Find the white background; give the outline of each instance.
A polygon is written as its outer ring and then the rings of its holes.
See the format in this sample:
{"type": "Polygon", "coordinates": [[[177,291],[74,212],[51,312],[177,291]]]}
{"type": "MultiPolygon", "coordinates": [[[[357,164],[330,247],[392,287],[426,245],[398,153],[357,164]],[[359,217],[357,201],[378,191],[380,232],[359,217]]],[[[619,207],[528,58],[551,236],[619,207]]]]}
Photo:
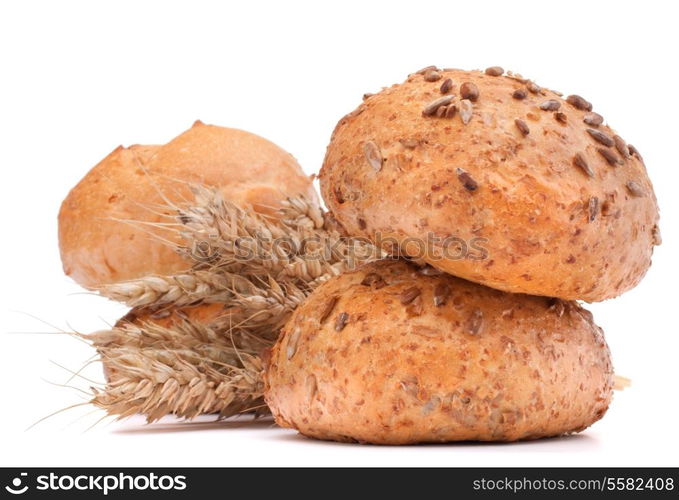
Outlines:
{"type": "MultiPolygon", "coordinates": [[[[0,465],[442,465],[679,465],[677,365],[679,342],[677,327],[678,179],[677,17],[670,2],[486,2],[286,2],[116,2],[2,2],[0,9],[0,191],[2,239],[0,246],[0,465]],[[507,445],[472,444],[392,448],[316,442],[267,424],[212,423],[143,425],[139,420],[94,424],[103,416],[84,405],[24,430],[49,412],[83,401],[77,391],[50,384],[64,384],[70,375],[51,361],[76,371],[93,353],[87,346],[57,330],[94,331],[118,319],[124,308],[83,292],[62,274],[57,248],[56,217],[61,200],[86,171],[119,144],[165,143],[196,120],[254,131],[291,151],[310,174],[318,170],[335,121],[359,104],[362,94],[405,79],[406,74],[429,64],[474,69],[498,64],[565,93],[581,93],[643,154],[660,202],[664,243],[656,252],[653,266],[642,284],[619,299],[590,306],[599,324],[605,329],[618,373],[633,379],[633,387],[616,395],[607,417],[580,436],[507,445]]],[[[87,373],[100,379],[96,367],[87,373]]],[[[73,381],[86,389],[87,381],[73,381]]]]}

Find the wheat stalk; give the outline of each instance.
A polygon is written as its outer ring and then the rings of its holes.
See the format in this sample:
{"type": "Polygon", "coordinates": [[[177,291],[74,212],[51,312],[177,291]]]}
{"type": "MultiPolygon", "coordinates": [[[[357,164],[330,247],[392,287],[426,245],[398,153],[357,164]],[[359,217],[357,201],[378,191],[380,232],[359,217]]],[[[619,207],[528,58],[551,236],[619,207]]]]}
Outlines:
{"type": "Polygon", "coordinates": [[[233,290],[245,291],[249,285],[249,281],[245,278],[235,274],[218,273],[204,270],[192,270],[180,274],[169,276],[149,276],[139,279],[104,285],[98,288],[99,293],[111,299],[125,304],[131,307],[172,304],[176,306],[182,306],[201,301],[208,302],[225,302],[233,296],[233,290]]]}
{"type": "Polygon", "coordinates": [[[135,414],[145,415],[150,423],[168,414],[190,419],[202,414],[217,414],[221,419],[246,411],[266,411],[263,401],[262,364],[259,354],[263,349],[271,346],[272,342],[250,335],[245,331],[234,329],[224,330],[218,326],[187,320],[168,329],[150,321],[139,324],[125,323],[112,329],[85,336],[97,349],[108,374],[106,386],[92,388],[92,404],[105,410],[108,414],[122,418],[135,414]]]}
{"type": "MultiPolygon", "coordinates": [[[[147,320],[136,323],[123,320],[110,330],[105,330],[82,336],[99,350],[111,347],[127,346],[142,349],[152,348],[163,349],[205,349],[213,347],[218,350],[210,357],[215,358],[217,352],[224,352],[233,357],[237,351],[253,354],[259,354],[263,349],[271,346],[272,340],[262,336],[253,335],[248,330],[233,326],[229,320],[229,312],[225,310],[225,315],[219,316],[206,323],[190,319],[186,317],[177,323],[173,324],[171,328],[163,326],[151,320],[147,320]]],[[[136,309],[131,312],[131,316],[143,315],[145,311],[136,309]]]]}
{"type": "Polygon", "coordinates": [[[144,415],[149,423],[171,414],[181,418],[190,419],[203,414],[216,414],[222,419],[247,411],[257,410],[264,411],[261,358],[242,354],[243,366],[217,370],[191,357],[186,359],[179,353],[172,351],[143,351],[120,348],[115,352],[107,353],[113,356],[110,362],[118,365],[122,375],[101,390],[93,388],[92,404],[105,410],[107,414],[123,418],[136,414],[144,415]]]}

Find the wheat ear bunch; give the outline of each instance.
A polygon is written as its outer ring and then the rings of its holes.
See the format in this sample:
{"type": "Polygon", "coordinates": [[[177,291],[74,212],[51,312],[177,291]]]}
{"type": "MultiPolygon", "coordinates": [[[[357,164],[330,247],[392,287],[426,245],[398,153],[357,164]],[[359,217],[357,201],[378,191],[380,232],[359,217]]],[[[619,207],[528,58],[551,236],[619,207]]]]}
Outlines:
{"type": "Polygon", "coordinates": [[[105,366],[108,382],[102,387],[93,387],[92,404],[119,418],[137,414],[144,415],[149,423],[169,414],[190,419],[202,414],[216,414],[221,419],[246,411],[267,412],[263,400],[262,363],[259,353],[273,342],[260,338],[238,329],[225,329],[222,325],[204,324],[186,319],[168,329],[152,322],[145,322],[140,325],[125,323],[110,330],[97,332],[86,337],[97,350],[105,366]]]}
{"type": "Polygon", "coordinates": [[[242,209],[223,199],[220,191],[193,185],[195,201],[190,204],[162,207],[177,214],[173,221],[163,226],[179,232],[183,243],[176,249],[194,263],[193,268],[175,276],[153,276],[101,287],[100,294],[128,305],[160,311],[200,303],[219,303],[224,305],[224,314],[209,325],[186,321],[179,326],[165,328],[150,322],[138,326],[127,324],[90,336],[90,341],[97,348],[109,380],[104,387],[94,388],[93,404],[120,418],[140,412],[151,422],[167,414],[188,418],[207,413],[217,413],[221,418],[256,408],[263,408],[260,352],[274,342],[280,329],[294,310],[314,288],[331,276],[384,256],[382,252],[364,240],[344,236],[334,222],[315,205],[302,198],[291,198],[284,202],[277,218],[242,209]]]}
{"type": "Polygon", "coordinates": [[[285,201],[278,218],[243,209],[223,199],[220,191],[199,186],[191,186],[195,196],[195,204],[165,207],[176,214],[175,229],[181,234],[183,243],[176,249],[188,257],[194,265],[191,270],[172,276],[152,276],[99,287],[98,292],[102,295],[130,306],[184,305],[199,302],[215,302],[227,304],[237,296],[242,297],[250,295],[250,284],[274,280],[284,287],[285,283],[292,283],[297,288],[309,291],[330,276],[383,257],[383,252],[362,239],[343,236],[315,205],[302,198],[290,198],[285,201]]]}

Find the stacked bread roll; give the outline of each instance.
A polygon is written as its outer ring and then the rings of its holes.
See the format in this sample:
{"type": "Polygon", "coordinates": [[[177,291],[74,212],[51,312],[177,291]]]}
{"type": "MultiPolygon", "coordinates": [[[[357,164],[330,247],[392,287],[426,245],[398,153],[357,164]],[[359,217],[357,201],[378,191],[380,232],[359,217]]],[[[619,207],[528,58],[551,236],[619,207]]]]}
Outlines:
{"type": "Polygon", "coordinates": [[[266,399],[279,424],[316,438],[386,444],[469,440],[508,441],[558,435],[582,430],[604,415],[611,398],[613,378],[609,352],[602,333],[587,311],[573,302],[502,292],[445,274],[433,275],[403,261],[384,260],[332,279],[312,293],[294,313],[273,350],[266,377],[266,399]]]}
{"type": "Polygon", "coordinates": [[[497,67],[475,72],[427,67],[379,93],[366,96],[360,106],[340,120],[332,136],[320,175],[322,195],[331,213],[350,235],[364,237],[392,255],[415,262],[390,261],[375,263],[331,279],[315,290],[290,318],[272,351],[265,377],[267,402],[279,424],[315,438],[388,444],[466,440],[509,441],[579,432],[603,416],[609,404],[614,383],[609,351],[601,330],[576,300],[597,301],[615,297],[638,284],[650,265],[653,246],[660,243],[657,202],[640,153],[608,126],[587,100],[577,95],[564,96],[497,67]]]}

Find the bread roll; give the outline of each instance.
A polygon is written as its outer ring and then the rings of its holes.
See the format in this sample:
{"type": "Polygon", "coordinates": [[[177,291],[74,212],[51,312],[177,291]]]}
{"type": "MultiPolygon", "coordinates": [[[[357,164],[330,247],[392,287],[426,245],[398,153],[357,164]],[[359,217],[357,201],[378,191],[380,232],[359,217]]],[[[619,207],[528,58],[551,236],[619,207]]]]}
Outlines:
{"type": "Polygon", "coordinates": [[[59,240],[64,272],[86,288],[132,279],[151,274],[171,274],[188,268],[191,264],[175,253],[172,244],[179,241],[178,233],[142,223],[168,222],[170,213],[159,213],[162,206],[192,199],[187,182],[219,187],[227,199],[241,206],[250,205],[263,212],[273,212],[287,196],[302,195],[317,203],[317,198],[311,182],[291,155],[269,141],[248,132],[195,122],[193,127],[163,146],[144,146],[118,147],[90,171],[66,197],[59,212],[59,240]]]}
{"type": "Polygon", "coordinates": [[[444,274],[429,276],[430,267],[419,270],[406,262],[386,260],[366,265],[356,271],[333,277],[314,291],[295,312],[273,348],[265,375],[265,398],[278,424],[314,438],[382,444],[399,444],[472,440],[485,441],[513,441],[580,432],[603,416],[611,400],[613,380],[609,351],[600,328],[593,323],[591,314],[575,303],[540,297],[505,293],[444,274]]]}
{"type": "Polygon", "coordinates": [[[501,68],[490,68],[488,72],[426,69],[374,95],[337,123],[320,174],[321,191],[328,207],[350,234],[366,236],[388,250],[404,252],[451,274],[504,291],[595,301],[614,297],[637,285],[650,265],[653,245],[659,243],[658,210],[653,189],[640,154],[613,131],[582,97],[561,95],[515,76],[500,76],[501,68]]]}

